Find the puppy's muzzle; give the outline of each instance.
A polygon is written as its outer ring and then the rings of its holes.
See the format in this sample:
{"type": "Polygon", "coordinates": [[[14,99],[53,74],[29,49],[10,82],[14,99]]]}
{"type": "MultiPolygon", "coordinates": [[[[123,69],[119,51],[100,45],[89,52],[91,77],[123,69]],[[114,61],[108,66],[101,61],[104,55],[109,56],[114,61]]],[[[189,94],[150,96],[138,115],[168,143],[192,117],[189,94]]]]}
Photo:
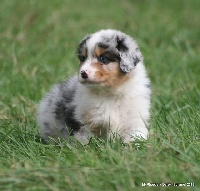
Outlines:
{"type": "Polygon", "coordinates": [[[88,75],[85,70],[82,70],[81,72],[81,76],[83,79],[87,79],[88,77],[88,75]]]}

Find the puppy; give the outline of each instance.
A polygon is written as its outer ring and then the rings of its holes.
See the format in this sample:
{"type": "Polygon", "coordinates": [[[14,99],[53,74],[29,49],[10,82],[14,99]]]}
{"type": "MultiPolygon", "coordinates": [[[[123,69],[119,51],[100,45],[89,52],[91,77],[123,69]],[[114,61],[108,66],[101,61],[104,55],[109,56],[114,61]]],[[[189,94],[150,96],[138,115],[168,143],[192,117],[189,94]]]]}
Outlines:
{"type": "Polygon", "coordinates": [[[113,30],[102,30],[93,34],[87,35],[80,43],[78,47],[77,54],[80,63],[77,75],[59,84],[55,85],[52,89],[40,103],[38,109],[38,113],[37,120],[39,124],[42,138],[48,141],[49,137],[66,139],[70,136],[73,136],[84,144],[87,144],[90,137],[93,136],[98,137],[111,138],[115,135],[119,136],[121,140],[128,143],[138,138],[146,139],[148,136],[148,131],[147,126],[150,115],[149,111],[150,107],[150,82],[147,76],[143,62],[143,58],[138,46],[134,40],[129,36],[119,31],[113,30]]]}

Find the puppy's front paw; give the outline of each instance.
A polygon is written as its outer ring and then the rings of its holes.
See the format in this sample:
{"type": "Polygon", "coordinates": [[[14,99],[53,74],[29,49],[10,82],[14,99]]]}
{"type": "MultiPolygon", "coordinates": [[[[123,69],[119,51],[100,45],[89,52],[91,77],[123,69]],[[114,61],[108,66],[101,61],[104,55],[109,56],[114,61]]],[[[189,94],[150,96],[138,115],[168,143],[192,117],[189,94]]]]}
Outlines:
{"type": "Polygon", "coordinates": [[[124,142],[127,143],[134,142],[132,141],[139,140],[146,140],[148,137],[148,132],[134,131],[134,133],[130,134],[126,134],[126,135],[123,139],[124,142]]]}
{"type": "Polygon", "coordinates": [[[90,139],[92,136],[91,132],[88,130],[83,126],[84,127],[81,127],[78,131],[74,132],[74,137],[80,142],[84,145],[87,145],[88,144],[90,139]]]}

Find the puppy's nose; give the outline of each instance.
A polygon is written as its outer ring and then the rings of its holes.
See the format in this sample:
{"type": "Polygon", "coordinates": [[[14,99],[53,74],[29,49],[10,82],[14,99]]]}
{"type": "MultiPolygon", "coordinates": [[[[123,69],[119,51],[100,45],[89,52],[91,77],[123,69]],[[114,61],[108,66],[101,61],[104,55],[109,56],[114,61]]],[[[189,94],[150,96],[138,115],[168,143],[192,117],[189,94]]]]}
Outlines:
{"type": "Polygon", "coordinates": [[[87,79],[88,77],[88,75],[85,70],[82,70],[81,72],[81,76],[83,79],[87,79]]]}

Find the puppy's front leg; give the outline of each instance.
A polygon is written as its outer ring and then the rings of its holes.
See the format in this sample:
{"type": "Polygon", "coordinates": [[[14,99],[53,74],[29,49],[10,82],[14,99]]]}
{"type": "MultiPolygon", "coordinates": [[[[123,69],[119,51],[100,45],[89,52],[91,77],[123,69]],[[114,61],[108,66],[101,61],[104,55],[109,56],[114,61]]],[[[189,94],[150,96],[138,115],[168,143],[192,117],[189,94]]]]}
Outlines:
{"type": "Polygon", "coordinates": [[[133,141],[137,139],[146,140],[148,137],[148,129],[147,129],[145,124],[142,120],[141,122],[136,124],[137,123],[129,124],[132,125],[131,128],[124,128],[123,133],[121,135],[122,140],[126,143],[132,142],[133,141]]]}

